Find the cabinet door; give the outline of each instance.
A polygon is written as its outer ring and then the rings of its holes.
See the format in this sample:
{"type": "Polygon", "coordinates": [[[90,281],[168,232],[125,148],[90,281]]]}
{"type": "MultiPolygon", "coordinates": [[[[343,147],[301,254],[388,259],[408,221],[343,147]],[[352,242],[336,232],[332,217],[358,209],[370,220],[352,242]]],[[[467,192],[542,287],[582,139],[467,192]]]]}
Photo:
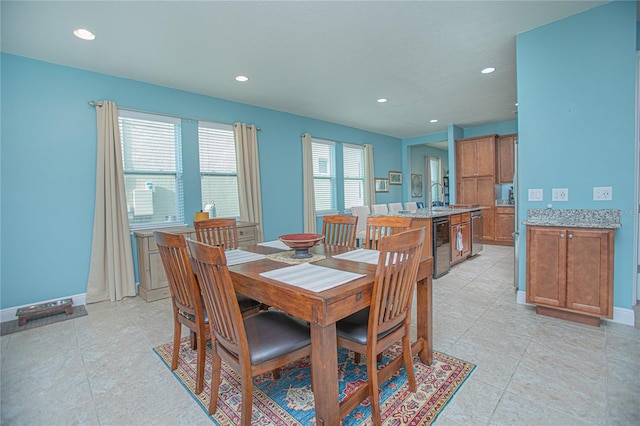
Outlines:
{"type": "Polygon", "coordinates": [[[613,230],[589,229],[567,229],[567,292],[566,307],[575,310],[596,315],[602,317],[611,317],[610,306],[612,306],[613,272],[613,230]]]}
{"type": "Polygon", "coordinates": [[[514,144],[516,137],[515,135],[509,135],[498,138],[497,159],[497,183],[502,184],[511,183],[513,182],[514,166],[514,144]]]}
{"type": "Polygon", "coordinates": [[[457,250],[457,235],[461,228],[460,224],[450,225],[450,235],[451,257],[451,262],[452,264],[458,261],[462,258],[462,253],[457,250]]]}
{"type": "Polygon", "coordinates": [[[476,141],[476,176],[494,176],[496,172],[495,162],[496,154],[495,155],[496,139],[494,135],[486,138],[477,139],[476,141]]]}
{"type": "Polygon", "coordinates": [[[461,254],[462,257],[465,258],[469,256],[471,252],[471,229],[470,222],[463,222],[460,227],[460,231],[462,234],[463,250],[461,254]]]}
{"type": "Polygon", "coordinates": [[[481,206],[490,207],[494,207],[495,203],[495,187],[493,177],[481,177],[477,178],[477,203],[481,206]]]}
{"type": "Polygon", "coordinates": [[[472,177],[477,174],[476,157],[476,146],[474,140],[457,141],[456,147],[457,169],[457,173],[459,178],[472,177]]]}
{"type": "Polygon", "coordinates": [[[160,256],[159,252],[149,253],[150,276],[150,280],[148,290],[155,290],[163,288],[166,288],[169,293],[169,285],[162,260],[160,256]]]}
{"type": "Polygon", "coordinates": [[[554,307],[564,307],[566,299],[566,264],[567,256],[566,231],[560,228],[546,227],[527,227],[527,255],[526,260],[527,274],[526,286],[527,302],[554,307]]]}
{"type": "Polygon", "coordinates": [[[496,241],[512,241],[513,239],[512,233],[514,232],[514,227],[515,223],[514,216],[514,208],[506,207],[496,207],[495,228],[495,237],[496,241]]]}
{"type": "Polygon", "coordinates": [[[479,204],[478,197],[478,180],[475,178],[462,178],[460,180],[457,203],[462,204],[479,204]]]}

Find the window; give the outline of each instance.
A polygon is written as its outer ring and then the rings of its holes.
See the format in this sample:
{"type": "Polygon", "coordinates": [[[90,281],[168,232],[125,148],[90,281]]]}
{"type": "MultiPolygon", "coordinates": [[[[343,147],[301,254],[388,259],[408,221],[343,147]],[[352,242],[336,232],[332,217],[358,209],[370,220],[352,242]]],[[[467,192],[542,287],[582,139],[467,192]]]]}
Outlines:
{"type": "Polygon", "coordinates": [[[236,154],[233,130],[232,125],[204,122],[199,122],[198,133],[201,182],[201,192],[203,207],[203,211],[210,211],[210,217],[231,217],[240,218],[239,207],[236,154]]]}
{"type": "Polygon", "coordinates": [[[130,228],[138,228],[162,225],[173,225],[184,222],[183,186],[181,152],[181,123],[179,119],[123,110],[119,110],[119,121],[123,161],[127,206],[130,228]]]}
{"type": "Polygon", "coordinates": [[[343,151],[344,187],[344,210],[350,209],[354,206],[359,206],[364,205],[364,151],[362,146],[347,144],[343,144],[343,151]]]}
{"type": "Polygon", "coordinates": [[[326,213],[336,211],[335,180],[335,143],[329,141],[317,139],[312,139],[312,155],[314,183],[314,190],[316,210],[317,213],[326,213]]]}

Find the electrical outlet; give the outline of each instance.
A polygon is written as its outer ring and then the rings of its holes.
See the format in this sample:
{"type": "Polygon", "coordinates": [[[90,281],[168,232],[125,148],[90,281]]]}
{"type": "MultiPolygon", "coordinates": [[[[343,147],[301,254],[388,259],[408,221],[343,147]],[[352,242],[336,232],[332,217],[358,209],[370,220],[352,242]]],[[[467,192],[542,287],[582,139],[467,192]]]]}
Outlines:
{"type": "Polygon", "coordinates": [[[601,201],[612,200],[612,187],[593,187],[593,200],[596,201],[601,201]]]}
{"type": "Polygon", "coordinates": [[[552,191],[552,201],[568,201],[568,188],[553,188],[552,191]]]}
{"type": "Polygon", "coordinates": [[[528,192],[528,201],[543,201],[543,189],[529,189],[528,192]]]}

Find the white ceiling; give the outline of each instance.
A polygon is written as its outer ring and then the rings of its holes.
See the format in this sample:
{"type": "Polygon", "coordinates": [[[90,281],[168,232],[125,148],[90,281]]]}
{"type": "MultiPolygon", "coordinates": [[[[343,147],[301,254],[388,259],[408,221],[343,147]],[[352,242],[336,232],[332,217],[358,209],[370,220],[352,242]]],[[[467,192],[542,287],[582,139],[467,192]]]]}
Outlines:
{"type": "Polygon", "coordinates": [[[516,64],[515,35],[599,5],[606,1],[307,1],[286,2],[210,1],[70,1],[5,1],[1,2],[1,45],[4,52],[301,115],[401,138],[445,131],[449,123],[467,127],[516,118],[516,64]],[[71,34],[79,26],[91,30],[97,36],[93,42],[81,41],[71,34]],[[239,73],[251,77],[247,83],[238,83],[233,79],[239,73]],[[498,68],[493,74],[483,75],[479,71],[489,65],[498,68]],[[390,99],[384,105],[375,101],[382,97],[390,99]]]}

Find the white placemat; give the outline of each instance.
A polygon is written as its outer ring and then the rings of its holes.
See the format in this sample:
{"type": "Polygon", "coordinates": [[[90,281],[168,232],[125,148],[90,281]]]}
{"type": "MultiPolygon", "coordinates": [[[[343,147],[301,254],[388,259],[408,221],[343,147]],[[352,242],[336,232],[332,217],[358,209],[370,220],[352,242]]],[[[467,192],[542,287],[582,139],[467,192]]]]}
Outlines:
{"type": "Polygon", "coordinates": [[[378,250],[362,249],[358,249],[341,254],[333,256],[333,258],[367,263],[376,265],[378,264],[379,252],[378,250]]]}
{"type": "Polygon", "coordinates": [[[248,262],[264,259],[265,255],[260,254],[242,250],[240,249],[235,249],[231,250],[225,251],[225,255],[229,266],[248,262]]]}
{"type": "Polygon", "coordinates": [[[292,250],[288,246],[281,241],[279,240],[273,240],[275,241],[270,241],[266,242],[258,243],[258,245],[268,247],[284,250],[292,250]]]}
{"type": "Polygon", "coordinates": [[[359,274],[320,266],[307,263],[301,264],[265,272],[259,275],[288,284],[297,286],[315,292],[320,292],[356,279],[365,276],[364,274],[359,274]]]}

